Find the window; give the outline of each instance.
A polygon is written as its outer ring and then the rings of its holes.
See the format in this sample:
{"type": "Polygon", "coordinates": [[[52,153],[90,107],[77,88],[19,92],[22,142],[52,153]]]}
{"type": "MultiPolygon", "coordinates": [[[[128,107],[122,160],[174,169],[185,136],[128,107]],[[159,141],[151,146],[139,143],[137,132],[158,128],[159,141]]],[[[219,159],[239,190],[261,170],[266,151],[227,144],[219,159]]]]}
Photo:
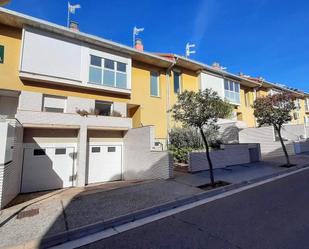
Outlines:
{"type": "Polygon", "coordinates": [[[33,155],[36,156],[42,156],[46,155],[45,149],[34,149],[33,151],[33,155]]]}
{"type": "Polygon", "coordinates": [[[155,97],[159,97],[159,74],[155,72],[151,72],[150,75],[150,95],[155,97]]]}
{"type": "Polygon", "coordinates": [[[66,148],[56,148],[55,151],[55,155],[65,155],[66,153],[66,148]]]}
{"type": "Polygon", "coordinates": [[[174,70],[174,93],[180,93],[181,91],[181,74],[179,72],[175,72],[174,70]]]}
{"type": "Polygon", "coordinates": [[[98,115],[106,116],[110,116],[112,112],[112,103],[110,102],[99,101],[95,101],[95,114],[98,115]]]}
{"type": "Polygon", "coordinates": [[[309,99],[307,99],[309,98],[305,99],[305,111],[308,112],[309,112],[309,99]]]}
{"type": "Polygon", "coordinates": [[[294,120],[296,120],[300,119],[300,114],[298,112],[294,112],[293,115],[294,120]]]}
{"type": "Polygon", "coordinates": [[[89,79],[89,83],[96,84],[113,87],[125,89],[127,88],[127,65],[124,63],[102,58],[97,56],[91,55],[90,56],[89,79]]]}
{"type": "Polygon", "coordinates": [[[99,147],[92,147],[91,151],[93,152],[91,153],[100,153],[101,148],[99,147]]]}
{"type": "Polygon", "coordinates": [[[296,99],[294,102],[296,109],[299,110],[301,109],[300,99],[296,99]]]}
{"type": "Polygon", "coordinates": [[[66,99],[65,97],[57,96],[46,95],[44,96],[43,97],[43,111],[47,112],[51,112],[64,113],[65,111],[66,103],[66,99]]]}
{"type": "Polygon", "coordinates": [[[240,104],[240,84],[237,82],[236,82],[229,80],[225,79],[224,82],[225,95],[225,99],[228,101],[236,104],[240,104]]]}
{"type": "Polygon", "coordinates": [[[116,147],[108,147],[108,152],[116,152],[116,147]]]}
{"type": "Polygon", "coordinates": [[[246,107],[250,107],[250,94],[249,96],[250,92],[248,91],[246,91],[245,94],[245,105],[246,107]]]}

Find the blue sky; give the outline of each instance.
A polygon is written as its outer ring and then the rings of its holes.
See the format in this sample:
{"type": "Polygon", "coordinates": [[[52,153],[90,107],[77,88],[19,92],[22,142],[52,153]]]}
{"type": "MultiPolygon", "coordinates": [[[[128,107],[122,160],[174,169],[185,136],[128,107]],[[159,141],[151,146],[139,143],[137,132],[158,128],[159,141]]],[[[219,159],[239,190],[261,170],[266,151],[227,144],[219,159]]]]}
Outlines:
{"type": "MultiPolygon", "coordinates": [[[[196,54],[190,58],[209,64],[217,61],[229,71],[235,73],[241,72],[253,76],[260,76],[272,82],[280,82],[309,92],[309,1],[257,0],[197,0],[193,1],[185,0],[142,0],[138,1],[122,0],[71,0],[72,5],[78,3],[83,7],[71,18],[79,23],[82,31],[100,36],[127,45],[132,45],[132,29],[135,25],[146,28],[141,36],[146,51],[157,52],[175,53],[183,55],[186,42],[196,43],[196,54]]],[[[13,0],[7,7],[8,8],[62,25],[66,25],[67,13],[67,0],[13,0]]]]}

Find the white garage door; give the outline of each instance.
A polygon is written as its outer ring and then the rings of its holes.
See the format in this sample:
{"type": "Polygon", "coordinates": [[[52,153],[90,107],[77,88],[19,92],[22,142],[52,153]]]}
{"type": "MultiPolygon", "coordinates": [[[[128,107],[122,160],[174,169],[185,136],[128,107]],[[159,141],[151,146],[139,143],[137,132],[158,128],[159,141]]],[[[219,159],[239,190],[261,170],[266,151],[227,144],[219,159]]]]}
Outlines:
{"type": "Polygon", "coordinates": [[[89,145],[89,153],[88,176],[88,183],[93,183],[110,181],[121,180],[122,164],[122,145],[89,145]]]}
{"type": "Polygon", "coordinates": [[[32,147],[34,148],[25,148],[24,151],[23,172],[22,175],[22,188],[21,192],[31,192],[55,189],[63,188],[72,186],[73,182],[74,168],[74,147],[42,147],[38,148],[32,147]]]}

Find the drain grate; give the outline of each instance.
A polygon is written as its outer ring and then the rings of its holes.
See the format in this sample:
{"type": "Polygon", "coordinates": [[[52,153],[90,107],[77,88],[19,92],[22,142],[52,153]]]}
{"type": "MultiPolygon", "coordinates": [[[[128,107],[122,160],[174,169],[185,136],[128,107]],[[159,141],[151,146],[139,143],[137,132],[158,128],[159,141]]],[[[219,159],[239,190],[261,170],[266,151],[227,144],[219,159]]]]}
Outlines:
{"type": "Polygon", "coordinates": [[[34,209],[23,211],[18,214],[16,218],[18,219],[22,219],[28,217],[32,217],[39,214],[39,208],[35,208],[37,209],[34,209]]]}
{"type": "Polygon", "coordinates": [[[206,191],[209,190],[211,190],[217,188],[223,187],[231,184],[229,182],[221,181],[216,181],[214,186],[213,187],[210,183],[199,186],[197,187],[199,188],[206,191]]]}

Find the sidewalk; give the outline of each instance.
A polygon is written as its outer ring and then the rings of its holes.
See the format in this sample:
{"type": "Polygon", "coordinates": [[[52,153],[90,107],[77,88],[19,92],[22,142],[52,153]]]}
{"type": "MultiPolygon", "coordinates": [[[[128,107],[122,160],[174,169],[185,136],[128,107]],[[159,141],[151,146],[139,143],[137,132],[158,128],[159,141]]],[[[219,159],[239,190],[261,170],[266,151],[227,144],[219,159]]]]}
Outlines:
{"type": "MultiPolygon", "coordinates": [[[[118,182],[91,186],[84,188],[75,188],[59,190],[45,193],[41,196],[29,195],[33,199],[0,211],[0,248],[11,246],[15,248],[28,248],[43,247],[42,240],[44,240],[44,246],[62,242],[100,230],[105,229],[107,225],[112,226],[117,222],[127,222],[143,217],[178,206],[224,191],[219,189],[206,192],[197,187],[210,182],[208,172],[204,171],[196,174],[189,174],[176,172],[175,179],[169,180],[161,180],[142,182],[118,182]]],[[[225,169],[215,170],[215,179],[233,183],[225,190],[236,188],[241,183],[258,179],[293,170],[279,167],[284,163],[283,157],[262,162],[238,166],[229,167],[225,169]]],[[[298,164],[297,168],[309,165],[309,155],[292,156],[292,162],[298,164]]]]}
{"type": "Polygon", "coordinates": [[[60,190],[47,194],[49,197],[38,197],[44,200],[36,202],[33,200],[1,211],[0,220],[0,247],[20,245],[28,241],[34,240],[34,245],[37,245],[42,238],[46,238],[71,230],[98,222],[121,216],[130,213],[163,204],[203,192],[202,190],[182,184],[176,182],[172,180],[158,180],[156,181],[146,182],[107,191],[89,191],[85,193],[77,188],[74,189],[60,190]],[[18,219],[18,213],[20,215],[26,211],[38,209],[39,213],[31,217],[27,217],[18,219]],[[29,203],[34,202],[34,204],[29,203]]]}
{"type": "MultiPolygon", "coordinates": [[[[286,171],[288,169],[280,167],[286,163],[284,157],[278,157],[265,160],[260,162],[240,165],[231,166],[221,169],[215,169],[214,172],[215,181],[224,181],[232,184],[236,184],[248,181],[251,181],[258,178],[266,177],[270,175],[286,171]]],[[[185,173],[179,172],[175,172],[175,181],[190,186],[197,187],[209,183],[209,171],[203,171],[192,174],[185,173]]],[[[297,165],[297,167],[302,167],[309,164],[309,153],[305,153],[300,155],[290,156],[291,163],[297,165]]]]}

